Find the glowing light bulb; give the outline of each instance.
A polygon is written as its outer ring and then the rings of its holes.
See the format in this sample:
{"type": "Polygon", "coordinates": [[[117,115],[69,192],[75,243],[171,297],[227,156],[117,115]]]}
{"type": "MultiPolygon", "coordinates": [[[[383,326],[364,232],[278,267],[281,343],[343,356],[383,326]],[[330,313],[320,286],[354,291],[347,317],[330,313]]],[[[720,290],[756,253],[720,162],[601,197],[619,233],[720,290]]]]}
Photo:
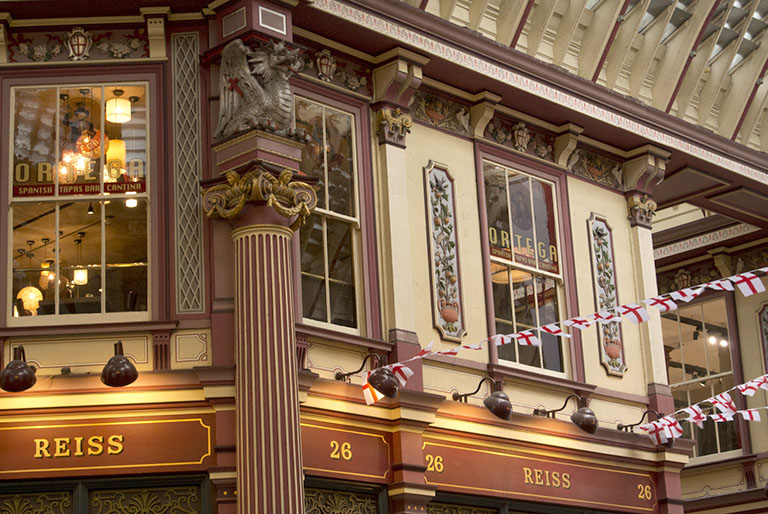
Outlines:
{"type": "Polygon", "coordinates": [[[711,344],[713,345],[717,343],[717,338],[714,336],[709,336],[708,340],[709,344],[711,344]]]}

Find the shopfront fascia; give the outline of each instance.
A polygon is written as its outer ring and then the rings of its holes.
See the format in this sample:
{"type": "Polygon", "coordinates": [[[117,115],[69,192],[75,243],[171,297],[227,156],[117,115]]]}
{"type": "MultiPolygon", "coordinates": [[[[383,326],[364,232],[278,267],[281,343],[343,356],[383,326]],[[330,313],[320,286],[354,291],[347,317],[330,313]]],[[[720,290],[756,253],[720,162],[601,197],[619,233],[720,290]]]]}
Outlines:
{"type": "MultiPolygon", "coordinates": [[[[373,498],[382,493],[391,497],[411,491],[415,507],[434,513],[465,511],[445,509],[463,505],[481,509],[477,512],[525,512],[593,512],[657,513],[665,511],[677,474],[687,460],[690,443],[680,440],[675,448],[663,451],[638,435],[601,428],[595,436],[586,435],[570,422],[513,414],[509,424],[499,421],[481,407],[445,401],[431,394],[402,391],[399,399],[378,404],[373,412],[360,405],[355,397],[358,387],[352,385],[342,386],[316,381],[303,404],[301,421],[304,471],[309,498],[314,487],[345,492],[373,509],[373,498]],[[338,404],[340,394],[344,395],[344,414],[327,410],[338,404]],[[409,451],[417,448],[417,456],[409,451]]],[[[384,510],[362,510],[366,512],[388,512],[384,510]]]]}

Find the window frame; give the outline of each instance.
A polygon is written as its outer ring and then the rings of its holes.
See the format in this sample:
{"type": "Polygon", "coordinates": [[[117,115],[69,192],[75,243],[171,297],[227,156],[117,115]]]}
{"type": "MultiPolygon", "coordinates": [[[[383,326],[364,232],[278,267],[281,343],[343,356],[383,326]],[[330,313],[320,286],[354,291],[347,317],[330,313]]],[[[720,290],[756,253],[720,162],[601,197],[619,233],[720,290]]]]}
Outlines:
{"type": "MultiPolygon", "coordinates": [[[[694,306],[715,300],[724,299],[726,310],[726,320],[728,327],[732,377],[734,386],[744,382],[739,332],[735,301],[735,292],[707,290],[690,302],[682,305],[678,304],[678,308],[694,306]]],[[[751,439],[749,425],[741,416],[735,416],[734,420],[738,438],[740,443],[740,448],[699,456],[691,457],[687,467],[730,459],[739,456],[751,454],[751,439]]],[[[731,395],[739,409],[746,408],[746,400],[741,394],[731,395]]],[[[669,383],[669,366],[665,357],[665,364],[667,371],[667,382],[669,383]]],[[[714,380],[724,374],[720,373],[707,380],[714,380]]],[[[694,379],[681,382],[679,384],[690,384],[694,379]]],[[[700,430],[700,428],[691,426],[691,430],[700,430]]],[[[669,384],[670,393],[673,389],[672,384],[669,384]]]]}
{"type": "Polygon", "coordinates": [[[376,257],[374,198],[370,141],[371,137],[368,103],[364,101],[299,77],[292,77],[291,84],[294,95],[339,111],[352,115],[354,121],[353,138],[355,146],[355,200],[356,220],[319,208],[320,214],[353,224],[352,247],[354,255],[354,271],[357,327],[353,328],[304,317],[303,306],[300,237],[295,237],[293,266],[294,284],[294,303],[297,314],[297,322],[303,333],[321,336],[328,332],[342,333],[352,337],[381,339],[381,331],[378,276],[376,257]]]}
{"type": "MultiPolygon", "coordinates": [[[[12,150],[14,142],[14,132],[11,128],[15,115],[15,108],[12,103],[12,89],[17,88],[76,87],[82,85],[104,86],[106,94],[110,87],[128,84],[142,84],[146,89],[146,128],[147,134],[146,191],[147,211],[147,311],[137,311],[48,315],[13,317],[10,303],[13,281],[12,258],[12,221],[9,215],[4,229],[0,231],[0,247],[4,247],[7,251],[0,251],[0,265],[5,267],[6,285],[3,297],[0,301],[0,309],[4,309],[5,316],[0,317],[0,326],[11,328],[54,326],[69,326],[134,322],[141,323],[159,319],[161,310],[167,298],[167,278],[162,276],[164,251],[160,242],[167,222],[158,214],[164,211],[165,202],[159,192],[167,175],[161,170],[165,163],[163,143],[156,128],[167,117],[162,107],[162,65],[142,65],[133,67],[110,67],[75,70],[64,76],[53,76],[46,71],[9,71],[0,81],[0,126],[9,128],[8,136],[0,141],[0,155],[7,156],[0,160],[0,176],[6,177],[0,181],[0,208],[9,214],[11,203],[25,203],[12,198],[12,150]]],[[[92,195],[62,196],[45,201],[53,204],[70,199],[85,201],[92,195]]],[[[128,195],[114,195],[114,199],[122,199],[128,195]]],[[[33,204],[38,200],[28,200],[33,204]]]]}
{"type": "MultiPolygon", "coordinates": [[[[576,296],[575,273],[567,182],[567,173],[545,163],[511,153],[508,149],[501,149],[487,142],[475,142],[475,151],[477,192],[485,289],[487,331],[489,336],[496,335],[492,280],[491,257],[485,186],[484,163],[491,162],[536,179],[542,180],[552,185],[555,202],[557,244],[559,253],[560,277],[522,265],[514,264],[519,269],[544,277],[553,278],[558,282],[558,297],[560,314],[559,320],[566,319],[578,304],[576,296]]],[[[496,345],[489,345],[490,366],[494,371],[506,375],[535,380],[556,381],[565,385],[584,384],[585,377],[580,331],[571,331],[571,339],[561,338],[561,356],[563,364],[562,372],[527,365],[499,358],[496,345]],[[545,380],[542,376],[551,377],[545,380]]]]}

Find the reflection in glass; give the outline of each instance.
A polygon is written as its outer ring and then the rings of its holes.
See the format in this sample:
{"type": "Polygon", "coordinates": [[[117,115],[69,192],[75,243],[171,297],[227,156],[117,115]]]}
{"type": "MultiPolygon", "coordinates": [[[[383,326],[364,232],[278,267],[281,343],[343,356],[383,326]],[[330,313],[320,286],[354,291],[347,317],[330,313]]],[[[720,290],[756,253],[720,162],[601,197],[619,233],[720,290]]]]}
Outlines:
{"type": "Polygon", "coordinates": [[[304,317],[320,321],[327,321],[327,313],[325,283],[325,264],[324,249],[325,245],[323,223],[323,219],[314,213],[307,220],[300,232],[301,265],[302,285],[302,296],[304,317]]]}
{"type": "Polygon", "coordinates": [[[352,227],[347,223],[327,218],[328,264],[330,287],[331,317],[332,323],[344,326],[354,327],[356,318],[356,299],[354,281],[354,273],[352,243],[352,227]]]}
{"type": "Polygon", "coordinates": [[[137,311],[147,311],[147,293],[146,289],[148,266],[147,225],[147,213],[148,205],[146,199],[125,198],[127,199],[112,201],[105,206],[105,250],[106,268],[105,272],[106,288],[106,312],[137,311]],[[125,204],[132,200],[136,201],[135,208],[125,204]]]}

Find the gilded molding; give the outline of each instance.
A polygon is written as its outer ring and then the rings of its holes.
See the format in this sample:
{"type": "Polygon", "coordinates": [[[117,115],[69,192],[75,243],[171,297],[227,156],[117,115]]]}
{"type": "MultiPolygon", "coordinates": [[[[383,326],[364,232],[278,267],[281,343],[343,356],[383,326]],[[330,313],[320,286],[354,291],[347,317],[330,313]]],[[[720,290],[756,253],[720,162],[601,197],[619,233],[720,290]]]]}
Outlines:
{"type": "Polygon", "coordinates": [[[287,218],[297,217],[289,227],[295,231],[303,224],[317,204],[317,196],[313,187],[305,182],[297,181],[292,182],[294,175],[288,168],[281,171],[278,176],[260,167],[256,167],[242,174],[232,170],[226,173],[227,183],[214,185],[204,190],[204,211],[209,218],[216,217],[231,219],[236,217],[241,213],[247,202],[266,202],[267,206],[274,208],[277,213],[287,218]]]}
{"type": "Polygon", "coordinates": [[[409,114],[401,112],[400,107],[393,110],[389,108],[382,108],[379,112],[379,127],[378,132],[379,140],[379,144],[394,144],[400,146],[405,146],[405,137],[410,131],[413,124],[412,118],[409,114]]]}

